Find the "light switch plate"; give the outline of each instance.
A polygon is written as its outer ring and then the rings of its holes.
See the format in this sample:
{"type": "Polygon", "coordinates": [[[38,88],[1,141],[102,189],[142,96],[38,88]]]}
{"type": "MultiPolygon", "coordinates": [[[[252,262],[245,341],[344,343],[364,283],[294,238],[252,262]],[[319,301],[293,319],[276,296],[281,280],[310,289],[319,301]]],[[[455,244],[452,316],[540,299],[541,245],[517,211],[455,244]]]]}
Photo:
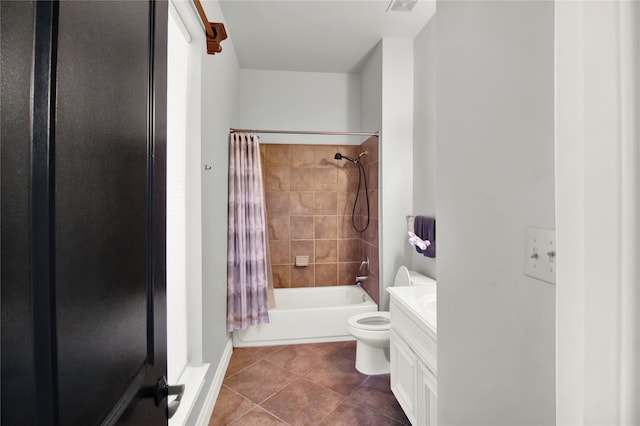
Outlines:
{"type": "Polygon", "coordinates": [[[525,266],[524,274],[533,278],[539,279],[551,283],[555,283],[556,267],[555,230],[527,226],[525,229],[525,244],[524,253],[525,257],[524,262],[525,266]]]}

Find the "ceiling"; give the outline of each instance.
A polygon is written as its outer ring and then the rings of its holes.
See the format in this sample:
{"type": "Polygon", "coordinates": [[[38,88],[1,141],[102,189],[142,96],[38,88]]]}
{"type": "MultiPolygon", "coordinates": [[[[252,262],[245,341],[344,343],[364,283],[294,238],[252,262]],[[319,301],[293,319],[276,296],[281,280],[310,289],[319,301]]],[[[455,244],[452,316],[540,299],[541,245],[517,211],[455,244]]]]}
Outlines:
{"type": "Polygon", "coordinates": [[[384,37],[414,39],[435,12],[435,0],[419,0],[411,12],[387,11],[391,0],[223,0],[220,2],[226,21],[227,33],[233,42],[241,68],[251,69],[341,73],[358,72],[377,43],[384,37]]]}

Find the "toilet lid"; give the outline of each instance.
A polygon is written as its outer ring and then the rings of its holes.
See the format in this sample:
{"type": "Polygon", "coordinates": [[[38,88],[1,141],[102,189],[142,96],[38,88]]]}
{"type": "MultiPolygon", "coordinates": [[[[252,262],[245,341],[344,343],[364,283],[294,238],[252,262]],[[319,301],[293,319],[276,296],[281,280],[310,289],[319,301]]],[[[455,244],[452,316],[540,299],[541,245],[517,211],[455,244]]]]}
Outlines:
{"type": "Polygon", "coordinates": [[[390,313],[383,311],[376,311],[372,312],[367,312],[354,315],[348,318],[348,322],[350,326],[360,329],[374,331],[385,331],[390,329],[390,313]]]}
{"type": "Polygon", "coordinates": [[[410,286],[411,284],[411,279],[409,271],[404,265],[402,265],[398,268],[394,281],[393,286],[395,287],[406,286],[410,286]]]}

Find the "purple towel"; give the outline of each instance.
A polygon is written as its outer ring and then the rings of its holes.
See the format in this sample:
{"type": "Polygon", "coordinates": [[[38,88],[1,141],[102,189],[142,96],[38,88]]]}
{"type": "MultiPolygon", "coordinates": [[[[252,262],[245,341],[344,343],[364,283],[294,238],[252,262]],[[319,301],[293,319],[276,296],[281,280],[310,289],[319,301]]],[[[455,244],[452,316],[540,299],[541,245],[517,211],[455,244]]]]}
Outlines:
{"type": "Polygon", "coordinates": [[[414,233],[423,240],[428,240],[430,244],[425,251],[416,246],[416,251],[427,257],[435,258],[436,254],[436,233],[435,218],[426,216],[416,216],[414,220],[414,233]]]}

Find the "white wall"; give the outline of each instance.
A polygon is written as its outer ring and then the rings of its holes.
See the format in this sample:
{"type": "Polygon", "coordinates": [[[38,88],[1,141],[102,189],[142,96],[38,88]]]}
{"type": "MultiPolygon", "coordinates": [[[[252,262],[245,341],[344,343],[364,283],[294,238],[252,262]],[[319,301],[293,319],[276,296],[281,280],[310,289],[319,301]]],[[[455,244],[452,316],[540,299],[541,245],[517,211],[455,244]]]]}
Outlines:
{"type": "MultiPolygon", "coordinates": [[[[199,165],[201,154],[201,45],[204,41],[195,12],[189,2],[177,1],[169,4],[171,17],[177,24],[179,31],[172,30],[169,34],[170,55],[169,61],[183,61],[184,75],[173,75],[183,81],[168,81],[170,94],[178,87],[181,92],[183,105],[174,105],[181,100],[175,99],[168,111],[171,115],[168,120],[169,125],[176,119],[184,121],[184,145],[176,148],[181,152],[170,151],[172,158],[167,160],[170,167],[176,156],[181,155],[182,169],[179,176],[169,176],[168,185],[180,184],[183,188],[168,187],[168,211],[184,214],[180,228],[183,247],[167,247],[174,252],[167,262],[180,261],[184,265],[183,276],[174,282],[168,282],[167,297],[171,299],[168,303],[168,336],[169,352],[183,360],[186,353],[186,365],[197,366],[202,365],[202,307],[201,302],[202,262],[201,244],[202,240],[201,213],[200,177],[199,165]],[[172,178],[179,178],[180,182],[171,182],[172,178]],[[184,111],[175,111],[182,107],[184,111]]],[[[181,373],[170,364],[171,376],[181,373]]],[[[171,139],[168,148],[172,148],[171,139]]],[[[170,64],[170,69],[177,64],[170,64]]]]}
{"type": "MultiPolygon", "coordinates": [[[[215,55],[207,55],[203,47],[202,66],[202,90],[205,95],[202,99],[202,161],[199,167],[202,172],[203,278],[202,304],[203,308],[203,351],[205,362],[210,362],[215,366],[222,355],[227,340],[226,325],[227,269],[228,168],[228,130],[237,115],[237,95],[239,67],[232,40],[222,41],[223,52],[215,55]],[[205,166],[209,166],[212,170],[204,170],[205,166]]],[[[207,2],[207,16],[211,22],[224,22],[224,18],[218,2],[207,2]]]]}
{"type": "Polygon", "coordinates": [[[640,5],[636,2],[556,2],[556,198],[558,263],[557,276],[557,424],[562,425],[589,424],[640,424],[640,300],[638,259],[640,255],[640,127],[637,120],[640,104],[640,5]]]}
{"type": "MultiPolygon", "coordinates": [[[[412,214],[434,216],[436,212],[435,199],[436,177],[436,95],[436,15],[425,26],[414,41],[414,122],[413,145],[413,209],[412,214]]],[[[425,274],[436,279],[436,259],[426,257],[411,249],[411,263],[410,268],[425,274]]]]}
{"type": "MultiPolygon", "coordinates": [[[[200,135],[200,143],[191,147],[199,153],[190,158],[197,160],[187,164],[188,169],[199,177],[190,189],[198,193],[198,203],[188,206],[201,212],[201,218],[195,226],[201,226],[201,267],[192,273],[201,276],[200,280],[189,281],[189,314],[201,317],[199,324],[190,324],[200,336],[202,362],[211,364],[201,393],[193,410],[189,424],[193,424],[203,408],[208,391],[212,385],[213,377],[222,359],[229,337],[226,331],[227,257],[228,156],[228,131],[236,115],[237,78],[239,67],[232,41],[228,39],[222,42],[222,53],[208,56],[203,39],[198,43],[200,77],[198,90],[202,92],[200,103],[201,118],[198,128],[192,130],[200,135]],[[205,165],[212,168],[205,171],[205,165]]],[[[218,1],[204,1],[203,5],[211,22],[226,22],[218,1]]],[[[199,27],[196,36],[203,38],[204,31],[199,27]]]]}
{"type": "MultiPolygon", "coordinates": [[[[360,76],[356,74],[254,70],[242,69],[239,76],[238,115],[234,128],[277,130],[332,131],[358,131],[360,127],[360,76]]],[[[309,144],[360,144],[367,138],[363,137],[265,134],[260,134],[261,142],[309,144]]],[[[377,128],[365,131],[377,131],[377,128]]]]}
{"type": "Polygon", "coordinates": [[[360,89],[361,97],[360,103],[361,107],[360,113],[361,129],[376,129],[372,131],[380,131],[382,124],[382,42],[379,42],[374,49],[360,74],[361,78],[361,85],[360,89]]]}
{"type": "Polygon", "coordinates": [[[411,247],[407,242],[407,225],[406,216],[413,213],[413,80],[413,40],[385,38],[382,41],[382,121],[380,147],[380,219],[381,226],[380,235],[380,272],[381,280],[380,299],[381,309],[388,310],[389,298],[385,288],[392,284],[398,267],[410,263],[409,251],[411,247]]]}
{"type": "Polygon", "coordinates": [[[554,227],[554,127],[553,70],[554,2],[440,1],[437,5],[437,146],[436,212],[438,219],[438,417],[441,425],[550,425],[555,423],[555,321],[555,289],[553,285],[524,276],[524,226],[554,227]]]}
{"type": "Polygon", "coordinates": [[[413,77],[413,40],[384,38],[376,47],[371,54],[361,73],[361,119],[363,128],[373,128],[380,129],[380,189],[379,193],[380,217],[380,310],[388,309],[388,295],[384,288],[392,283],[399,265],[410,265],[409,248],[406,237],[407,227],[406,216],[413,213],[413,77]]]}
{"type": "Polygon", "coordinates": [[[188,60],[190,51],[188,43],[182,35],[176,22],[180,20],[175,11],[169,14],[168,28],[167,113],[167,187],[166,248],[167,342],[167,378],[170,383],[177,383],[188,361],[187,281],[186,264],[187,255],[186,226],[186,148],[187,138],[186,133],[187,117],[187,83],[189,75],[188,60]]]}

